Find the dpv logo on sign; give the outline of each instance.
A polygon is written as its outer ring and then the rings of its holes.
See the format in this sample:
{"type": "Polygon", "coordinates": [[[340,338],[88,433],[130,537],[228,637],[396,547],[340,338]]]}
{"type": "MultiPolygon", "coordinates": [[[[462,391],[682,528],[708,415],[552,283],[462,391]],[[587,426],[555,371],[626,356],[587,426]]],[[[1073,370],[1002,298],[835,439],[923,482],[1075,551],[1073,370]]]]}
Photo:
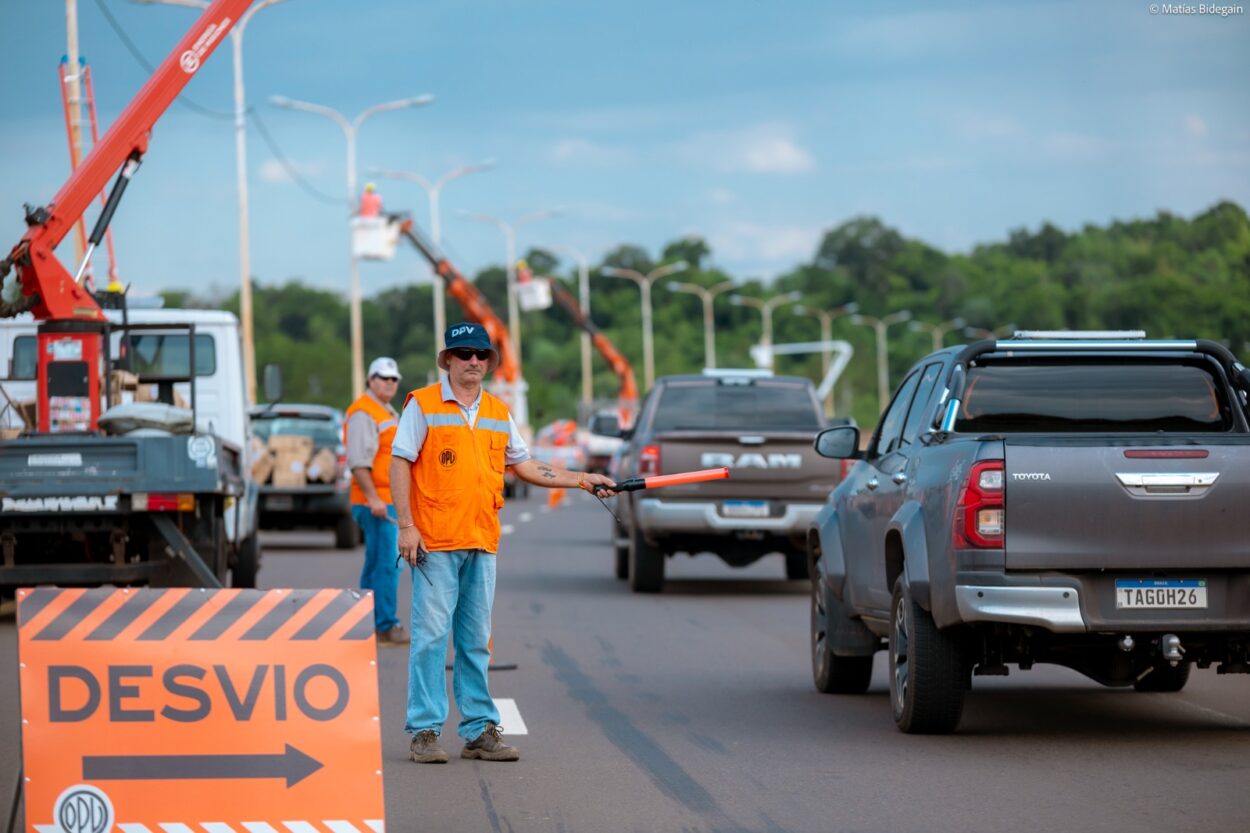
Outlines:
{"type": "Polygon", "coordinates": [[[319,829],[383,831],[380,735],[372,596],[351,590],[66,589],[43,587],[18,591],[20,677],[27,818],[29,833],[111,833],[116,827],[126,831],[319,829]]]}

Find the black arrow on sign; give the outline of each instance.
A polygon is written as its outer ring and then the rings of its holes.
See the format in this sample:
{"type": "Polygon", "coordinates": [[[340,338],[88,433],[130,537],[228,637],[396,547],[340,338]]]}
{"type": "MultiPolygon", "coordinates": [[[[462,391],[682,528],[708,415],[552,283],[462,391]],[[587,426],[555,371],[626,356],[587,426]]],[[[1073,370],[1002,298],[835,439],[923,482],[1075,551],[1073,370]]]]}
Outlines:
{"type": "Polygon", "coordinates": [[[283,754],[183,755],[115,756],[83,756],[83,779],[88,781],[99,780],[172,780],[258,778],[285,778],[288,789],[324,766],[322,763],[287,743],[283,754]]]}

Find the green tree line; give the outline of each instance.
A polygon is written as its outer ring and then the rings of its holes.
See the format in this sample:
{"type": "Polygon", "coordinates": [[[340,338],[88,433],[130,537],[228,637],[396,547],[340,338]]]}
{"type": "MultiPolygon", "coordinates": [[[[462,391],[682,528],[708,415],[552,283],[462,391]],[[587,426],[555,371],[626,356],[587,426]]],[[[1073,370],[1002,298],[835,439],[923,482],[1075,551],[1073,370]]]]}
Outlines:
{"type": "MultiPolygon", "coordinates": [[[[1219,339],[1243,356],[1250,351],[1250,221],[1241,206],[1223,201],[1189,220],[1163,211],[1152,218],[1085,227],[1069,234],[1048,223],[1035,230],[1017,229],[1004,241],[980,245],[965,253],[948,254],[870,217],[858,217],[827,231],[810,260],[766,284],[744,281],[736,292],[762,298],[796,290],[807,308],[830,311],[854,302],[862,315],[878,317],[908,309],[914,320],[937,324],[959,319],[977,329],[1144,329],[1149,336],[1219,339]]],[[[348,309],[343,296],[293,280],[280,284],[256,283],[254,295],[257,364],[277,364],[283,369],[287,399],[345,406],[351,401],[348,309]]],[[[635,245],[622,245],[607,253],[590,273],[592,319],[633,364],[640,386],[643,382],[641,308],[637,285],[600,274],[605,265],[645,271],[683,259],[690,268],[671,279],[709,286],[733,278],[710,264],[712,253],[701,239],[679,239],[655,255],[635,245]]],[[[581,388],[579,331],[557,305],[545,311],[522,313],[523,357],[533,425],[576,414],[581,388]]],[[[431,286],[424,284],[389,289],[363,301],[365,356],[393,355],[414,388],[435,377],[431,286]]],[[[663,278],[653,288],[656,375],[696,372],[704,366],[703,320],[699,298],[671,290],[663,278]]],[[[833,337],[851,342],[856,353],[836,388],[835,409],[870,427],[879,415],[874,330],[842,315],[833,321],[833,337]]],[[[761,339],[760,310],[730,304],[727,292],[715,299],[716,362],[722,367],[751,367],[749,348],[761,339]]],[[[890,385],[933,347],[931,334],[902,322],[887,331],[890,385]]],[[[812,341],[820,337],[817,319],[796,314],[787,303],[773,315],[773,343],[812,341]]],[[[526,255],[534,274],[558,277],[576,294],[576,265],[535,249],[526,255]]],[[[484,268],[472,279],[497,312],[506,317],[504,268],[484,268]]],[[[821,378],[821,356],[777,356],[775,372],[821,378]]],[[[617,391],[617,380],[597,354],[593,364],[595,397],[608,399],[617,391]]],[[[974,339],[953,327],[944,339],[947,346],[974,339]]],[[[186,293],[168,293],[167,304],[198,303],[186,293]]],[[[460,317],[455,302],[448,301],[449,321],[460,317]]],[[[222,305],[238,313],[237,293],[222,305]]]]}

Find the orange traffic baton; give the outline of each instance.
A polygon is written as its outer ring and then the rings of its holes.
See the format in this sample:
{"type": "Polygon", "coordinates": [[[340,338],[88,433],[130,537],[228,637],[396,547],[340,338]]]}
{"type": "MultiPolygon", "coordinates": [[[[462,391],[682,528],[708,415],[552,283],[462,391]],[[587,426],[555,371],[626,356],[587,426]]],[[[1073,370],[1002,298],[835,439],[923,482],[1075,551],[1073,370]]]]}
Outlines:
{"type": "MultiPolygon", "coordinates": [[[[631,478],[618,482],[612,491],[622,492],[689,484],[729,478],[729,470],[725,467],[718,468],[670,474],[631,478]]],[[[601,497],[604,489],[595,489],[595,495],[601,497]]]]}

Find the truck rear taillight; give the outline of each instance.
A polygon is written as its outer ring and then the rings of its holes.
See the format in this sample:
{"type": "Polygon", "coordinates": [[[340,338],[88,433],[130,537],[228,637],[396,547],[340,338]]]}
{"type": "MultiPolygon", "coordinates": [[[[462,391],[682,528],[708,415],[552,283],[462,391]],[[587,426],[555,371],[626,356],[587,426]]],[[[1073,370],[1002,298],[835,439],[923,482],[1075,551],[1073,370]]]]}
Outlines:
{"type": "Polygon", "coordinates": [[[154,512],[195,511],[195,495],[191,493],[133,493],[131,497],[131,505],[132,511],[147,511],[154,512]]]}
{"type": "Polygon", "coordinates": [[[637,475],[641,477],[658,475],[661,473],[660,462],[660,447],[654,444],[645,446],[639,451],[638,470],[637,475]]]}
{"type": "Polygon", "coordinates": [[[999,549],[1005,545],[1005,468],[1003,460],[984,460],[973,465],[962,487],[952,526],[953,545],[958,549],[979,548],[999,549]]]}

